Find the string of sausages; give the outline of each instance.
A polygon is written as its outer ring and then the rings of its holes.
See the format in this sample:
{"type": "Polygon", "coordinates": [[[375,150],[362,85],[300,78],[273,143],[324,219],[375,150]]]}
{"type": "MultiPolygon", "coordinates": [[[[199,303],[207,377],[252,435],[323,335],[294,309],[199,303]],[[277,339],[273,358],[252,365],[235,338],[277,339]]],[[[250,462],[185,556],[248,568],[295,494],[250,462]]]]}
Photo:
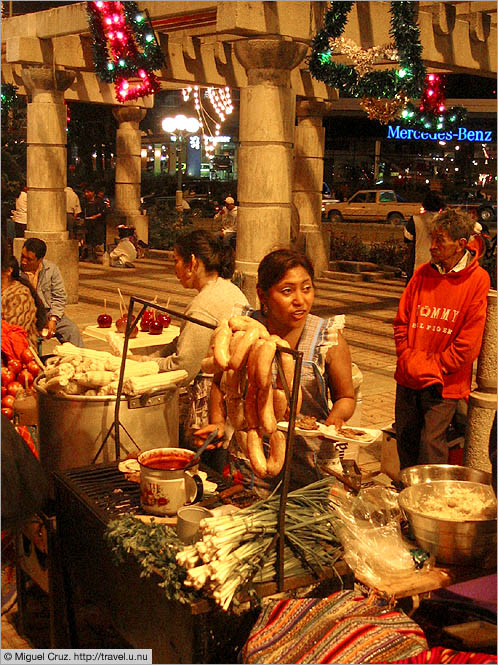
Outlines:
{"type": "MultiPolygon", "coordinates": [[[[227,418],[234,429],[237,443],[248,459],[254,472],[261,478],[279,475],[285,460],[285,434],[276,428],[279,421],[289,419],[289,408],[283,384],[279,372],[274,386],[272,367],[278,347],[290,349],[287,341],[275,335],[271,335],[261,323],[247,316],[235,316],[227,320],[223,320],[212,334],[211,354],[202,361],[201,370],[207,373],[223,373],[220,385],[224,393],[227,418]],[[263,446],[263,435],[269,436],[270,454],[266,459],[263,446]]],[[[291,392],[294,373],[294,360],[290,354],[281,353],[280,358],[286,383],[291,392]]],[[[302,397],[300,388],[297,409],[299,413],[302,397]]]]}

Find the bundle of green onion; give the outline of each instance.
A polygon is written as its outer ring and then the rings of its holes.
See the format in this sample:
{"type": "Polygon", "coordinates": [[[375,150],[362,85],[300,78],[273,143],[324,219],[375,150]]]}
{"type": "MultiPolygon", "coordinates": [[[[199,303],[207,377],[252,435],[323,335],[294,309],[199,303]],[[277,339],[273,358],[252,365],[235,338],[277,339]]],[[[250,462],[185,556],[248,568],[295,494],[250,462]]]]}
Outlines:
{"type": "MultiPolygon", "coordinates": [[[[224,611],[228,609],[235,594],[239,591],[252,579],[256,582],[266,582],[275,579],[276,547],[270,547],[277,529],[280,495],[275,493],[268,498],[230,515],[203,519],[200,524],[202,539],[177,553],[176,562],[188,570],[184,584],[202,591],[213,598],[224,611]]],[[[330,491],[334,478],[326,478],[289,493],[287,497],[285,527],[284,573],[286,577],[300,574],[310,569],[316,572],[333,566],[342,553],[339,542],[333,531],[334,510],[330,502],[330,491]]]]}

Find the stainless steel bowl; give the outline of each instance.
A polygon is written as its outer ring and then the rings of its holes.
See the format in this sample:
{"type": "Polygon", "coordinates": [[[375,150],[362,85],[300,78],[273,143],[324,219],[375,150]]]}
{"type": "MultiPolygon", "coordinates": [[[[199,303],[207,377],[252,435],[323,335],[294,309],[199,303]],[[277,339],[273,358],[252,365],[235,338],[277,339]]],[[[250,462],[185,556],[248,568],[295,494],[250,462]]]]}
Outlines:
{"type": "Polygon", "coordinates": [[[490,485],[492,477],[490,473],[469,467],[455,465],[433,464],[428,464],[409,467],[404,469],[400,472],[400,479],[403,485],[407,487],[421,483],[446,480],[457,480],[475,482],[490,485]]]}
{"type": "Polygon", "coordinates": [[[423,510],[424,503],[431,497],[444,494],[452,487],[465,487],[485,498],[495,498],[492,488],[485,484],[462,481],[445,480],[422,483],[405,488],[399,495],[399,503],[410,524],[417,543],[424,549],[434,555],[438,562],[452,564],[469,564],[484,560],[492,553],[496,555],[497,531],[497,518],[492,519],[455,521],[424,515],[423,510]]]}

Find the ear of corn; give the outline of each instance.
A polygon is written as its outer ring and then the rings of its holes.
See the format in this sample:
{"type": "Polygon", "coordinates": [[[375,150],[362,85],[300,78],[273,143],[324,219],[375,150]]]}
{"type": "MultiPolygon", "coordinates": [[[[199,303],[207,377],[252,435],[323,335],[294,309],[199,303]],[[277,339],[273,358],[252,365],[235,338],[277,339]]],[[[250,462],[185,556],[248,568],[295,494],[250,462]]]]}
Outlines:
{"type": "Polygon", "coordinates": [[[175,370],[172,371],[160,373],[154,376],[137,376],[126,378],[123,384],[124,391],[128,394],[141,394],[149,391],[161,389],[178,383],[185,379],[189,374],[184,370],[175,370]]]}
{"type": "MultiPolygon", "coordinates": [[[[127,360],[126,362],[124,374],[125,378],[134,377],[144,377],[156,375],[159,373],[159,366],[155,361],[139,362],[127,360]]],[[[120,371],[118,368],[114,373],[115,379],[119,379],[120,371]]]]}
{"type": "Polygon", "coordinates": [[[54,348],[54,353],[59,356],[77,356],[84,358],[106,359],[113,356],[109,352],[99,351],[78,347],[68,342],[66,342],[54,348]]]}

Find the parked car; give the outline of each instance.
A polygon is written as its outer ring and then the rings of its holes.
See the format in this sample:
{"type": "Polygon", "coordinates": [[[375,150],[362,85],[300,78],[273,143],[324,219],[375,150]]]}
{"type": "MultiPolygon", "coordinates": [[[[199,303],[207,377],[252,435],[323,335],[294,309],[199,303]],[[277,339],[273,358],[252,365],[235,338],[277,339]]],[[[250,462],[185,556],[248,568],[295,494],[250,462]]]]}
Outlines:
{"type": "Polygon", "coordinates": [[[487,200],[480,190],[464,190],[457,195],[453,196],[446,201],[447,207],[458,207],[464,209],[475,217],[477,221],[488,226],[491,224],[496,224],[497,217],[496,208],[497,210],[496,193],[492,200],[487,200]]]}
{"type": "Polygon", "coordinates": [[[199,197],[184,197],[191,207],[191,216],[197,218],[212,218],[220,209],[218,202],[209,198],[199,197]]]}
{"type": "Polygon", "coordinates": [[[343,202],[327,199],[322,199],[322,212],[327,220],[333,222],[338,222],[355,220],[362,221],[386,221],[391,224],[401,224],[412,216],[419,213],[423,204],[419,202],[407,202],[398,194],[392,190],[382,189],[380,190],[361,190],[352,195],[348,200],[343,202]]]}

